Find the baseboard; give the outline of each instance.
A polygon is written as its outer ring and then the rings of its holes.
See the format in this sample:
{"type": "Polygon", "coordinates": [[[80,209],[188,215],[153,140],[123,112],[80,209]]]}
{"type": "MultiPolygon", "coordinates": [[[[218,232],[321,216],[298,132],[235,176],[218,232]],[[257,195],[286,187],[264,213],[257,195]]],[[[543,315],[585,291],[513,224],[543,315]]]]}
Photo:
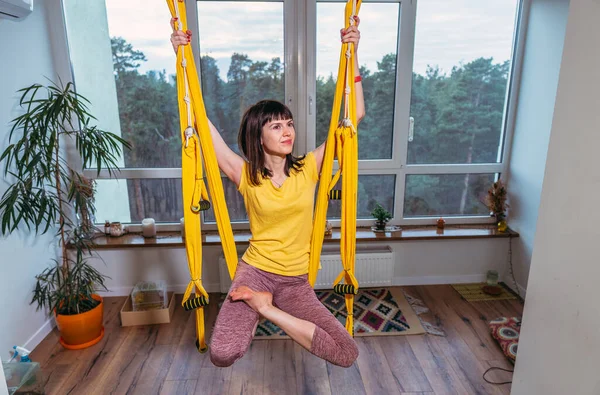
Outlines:
{"type": "MultiPolygon", "coordinates": [[[[53,318],[49,318],[23,345],[23,347],[29,350],[34,350],[55,327],[55,322],[53,318]]],[[[107,292],[98,292],[99,295],[103,297],[109,297],[126,296],[130,295],[133,287],[131,286],[127,286],[125,287],[113,287],[107,292]]],[[[169,285],[166,289],[170,292],[174,292],[182,295],[186,291],[187,284],[184,285],[169,285]]],[[[208,284],[204,284],[206,291],[210,293],[216,293],[220,292],[220,283],[210,283],[208,284]]]]}
{"type": "MultiPolygon", "coordinates": [[[[451,284],[472,283],[483,282],[487,279],[485,275],[463,275],[459,276],[426,276],[404,277],[394,277],[392,283],[395,286],[429,285],[451,284]]],[[[527,289],[519,284],[516,284],[520,293],[521,298],[525,299],[527,289]]],[[[514,284],[510,281],[504,281],[505,284],[514,291],[514,284]]]]}
{"type": "Polygon", "coordinates": [[[525,299],[526,294],[527,290],[527,289],[519,284],[517,284],[518,288],[519,288],[520,294],[523,299],[525,299]]]}
{"type": "Polygon", "coordinates": [[[473,283],[485,281],[485,274],[481,275],[469,275],[447,276],[425,276],[403,277],[394,277],[392,281],[392,285],[399,286],[424,285],[452,284],[467,283],[473,283]]]}
{"type": "MultiPolygon", "coordinates": [[[[124,286],[120,287],[111,287],[108,292],[98,292],[99,295],[103,297],[110,297],[127,296],[131,294],[133,286],[124,286]]],[[[178,294],[184,294],[188,284],[175,284],[173,285],[167,285],[167,292],[174,292],[178,294]]],[[[212,293],[216,293],[220,292],[220,283],[205,283],[204,286],[207,292],[212,293]]]]}
{"type": "Polygon", "coordinates": [[[45,338],[48,334],[52,332],[52,331],[55,326],[55,322],[53,318],[49,318],[36,332],[36,333],[29,338],[25,343],[23,347],[29,350],[34,350],[45,338]]]}
{"type": "MultiPolygon", "coordinates": [[[[518,289],[520,297],[524,300],[526,295],[527,290],[524,287],[517,283],[516,285],[518,289]]],[[[512,290],[515,292],[517,291],[514,288],[515,284],[511,281],[506,281],[505,279],[504,284],[507,286],[512,290]]]]}
{"type": "MultiPolygon", "coordinates": [[[[475,283],[485,281],[485,275],[459,275],[457,276],[425,276],[403,277],[394,277],[392,281],[392,286],[432,285],[445,284],[475,283]]],[[[133,286],[125,287],[113,287],[107,292],[97,292],[100,296],[104,297],[129,296],[132,290],[133,286]]],[[[187,284],[167,285],[167,291],[183,294],[187,288],[187,284]]],[[[209,283],[203,285],[208,293],[217,293],[221,292],[221,285],[218,283],[209,283]]],[[[522,297],[524,298],[527,290],[519,284],[517,284],[522,297]]],[[[510,286],[510,282],[504,282],[510,286]]]]}

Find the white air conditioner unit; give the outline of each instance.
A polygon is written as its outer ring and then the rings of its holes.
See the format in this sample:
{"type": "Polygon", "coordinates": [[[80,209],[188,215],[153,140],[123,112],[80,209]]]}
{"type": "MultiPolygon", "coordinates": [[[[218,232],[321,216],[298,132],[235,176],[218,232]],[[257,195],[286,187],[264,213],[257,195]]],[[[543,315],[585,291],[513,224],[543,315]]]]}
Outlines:
{"type": "Polygon", "coordinates": [[[0,18],[8,19],[17,21],[25,18],[32,12],[33,8],[33,0],[0,0],[0,18]]]}

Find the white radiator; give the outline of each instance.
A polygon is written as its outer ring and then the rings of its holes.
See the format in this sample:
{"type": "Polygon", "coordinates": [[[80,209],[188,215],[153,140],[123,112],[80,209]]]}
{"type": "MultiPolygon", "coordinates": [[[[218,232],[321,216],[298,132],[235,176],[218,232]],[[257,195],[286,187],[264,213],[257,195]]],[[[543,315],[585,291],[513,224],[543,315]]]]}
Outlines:
{"type": "MultiPolygon", "coordinates": [[[[355,275],[361,288],[362,287],[391,286],[392,282],[394,262],[394,252],[388,247],[357,251],[355,263],[355,275]]],[[[321,269],[318,274],[314,289],[331,289],[334,280],[343,269],[339,252],[323,252],[321,256],[321,269]]]]}
{"type": "MultiPolygon", "coordinates": [[[[357,251],[356,255],[355,270],[355,275],[359,282],[360,287],[392,286],[392,282],[394,262],[394,252],[388,247],[381,248],[357,251]]],[[[315,289],[331,289],[334,280],[343,269],[339,252],[323,252],[321,256],[321,264],[322,268],[319,272],[315,286],[315,289]]],[[[227,293],[231,284],[225,260],[222,255],[219,259],[220,288],[222,293],[227,293]]]]}

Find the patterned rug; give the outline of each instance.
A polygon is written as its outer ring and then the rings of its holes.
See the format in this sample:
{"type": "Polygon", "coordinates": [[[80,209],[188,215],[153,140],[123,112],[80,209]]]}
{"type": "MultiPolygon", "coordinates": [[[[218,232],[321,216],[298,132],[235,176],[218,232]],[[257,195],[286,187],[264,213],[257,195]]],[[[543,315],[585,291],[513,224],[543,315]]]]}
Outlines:
{"type": "Polygon", "coordinates": [[[508,358],[510,362],[514,363],[516,359],[519,338],[520,336],[521,318],[517,317],[501,317],[494,320],[490,321],[489,325],[492,336],[498,343],[503,351],[504,355],[508,358]]]}
{"type": "Polygon", "coordinates": [[[483,287],[488,284],[484,283],[472,283],[470,284],[452,284],[452,287],[467,301],[471,302],[480,301],[503,300],[509,300],[516,299],[518,298],[501,283],[498,285],[501,289],[501,293],[498,295],[489,295],[483,291],[483,287]]]}
{"type": "MultiPolygon", "coordinates": [[[[384,288],[360,289],[354,300],[354,336],[379,336],[398,335],[421,334],[425,332],[417,316],[408,303],[399,287],[384,288]]],[[[331,290],[316,290],[317,297],[344,326],[347,314],[344,296],[336,294],[331,290]]],[[[255,339],[289,339],[284,331],[268,320],[262,319],[259,323],[255,335],[255,339]]]]}

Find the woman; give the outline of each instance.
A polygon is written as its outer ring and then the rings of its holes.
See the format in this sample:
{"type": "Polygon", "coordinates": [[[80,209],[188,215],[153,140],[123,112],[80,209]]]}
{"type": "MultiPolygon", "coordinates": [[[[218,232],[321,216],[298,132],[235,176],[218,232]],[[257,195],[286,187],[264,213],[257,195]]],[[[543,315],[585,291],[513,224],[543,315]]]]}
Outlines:
{"type": "MultiPolygon", "coordinates": [[[[354,340],[336,318],[321,304],[307,280],[310,242],[313,216],[314,195],[325,151],[325,143],[303,157],[297,158],[292,155],[295,133],[293,117],[287,106],[275,101],[263,100],[248,109],[242,119],[238,138],[245,160],[229,148],[215,127],[209,122],[212,139],[219,167],[236,186],[243,196],[248,214],[252,236],[247,250],[240,261],[228,296],[220,309],[211,338],[210,357],[214,365],[221,367],[229,366],[244,355],[254,335],[260,316],[265,317],[278,326],[295,341],[312,353],[336,365],[350,367],[358,356],[358,349],[354,340]]],[[[359,20],[356,16],[356,25],[340,31],[342,43],[353,43],[356,52],[360,39],[359,20]]],[[[363,119],[365,112],[361,81],[358,76],[355,83],[358,120],[363,119]]],[[[174,50],[180,45],[187,45],[191,40],[191,32],[173,31],[171,39],[174,50]]],[[[358,71],[358,63],[355,55],[355,67],[358,71]]],[[[176,21],[175,17],[171,22],[172,27],[176,21]]]]}

